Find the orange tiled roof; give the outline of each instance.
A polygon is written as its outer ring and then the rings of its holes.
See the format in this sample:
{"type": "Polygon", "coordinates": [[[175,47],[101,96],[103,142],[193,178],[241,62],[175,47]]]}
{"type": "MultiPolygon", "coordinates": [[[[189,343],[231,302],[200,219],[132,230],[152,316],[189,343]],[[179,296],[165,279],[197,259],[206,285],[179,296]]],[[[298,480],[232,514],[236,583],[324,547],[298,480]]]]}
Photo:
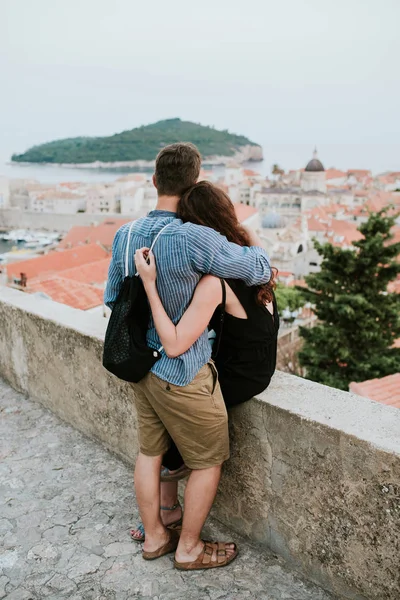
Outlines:
{"type": "Polygon", "coordinates": [[[71,189],[77,189],[82,186],[82,183],[78,182],[62,182],[58,184],[60,188],[61,187],[65,187],[71,189]]]}
{"type": "Polygon", "coordinates": [[[347,172],[348,175],[353,175],[356,177],[366,177],[370,176],[371,172],[370,170],[356,169],[349,169],[347,172]]]}
{"type": "Polygon", "coordinates": [[[350,186],[346,184],[342,184],[338,185],[327,184],[327,191],[334,190],[338,192],[351,192],[351,188],[350,186]]]}
{"type": "Polygon", "coordinates": [[[28,283],[27,291],[32,293],[37,292],[41,292],[46,294],[54,301],[82,310],[87,310],[103,305],[103,290],[87,284],[74,281],[57,276],[47,279],[43,279],[39,281],[28,283]]]}
{"type": "Polygon", "coordinates": [[[43,256],[10,264],[5,267],[8,277],[15,277],[19,278],[21,273],[25,273],[27,277],[28,281],[39,276],[43,277],[45,275],[56,274],[73,267],[77,267],[103,259],[109,256],[109,253],[98,244],[91,244],[89,245],[61,251],[52,251],[43,256]]]}
{"type": "Polygon", "coordinates": [[[37,200],[49,199],[53,199],[58,200],[63,199],[67,199],[79,202],[83,201],[82,200],[83,196],[72,192],[66,191],[50,190],[46,190],[41,194],[37,196],[37,200]]]}
{"type": "Polygon", "coordinates": [[[397,279],[389,283],[388,287],[388,291],[391,293],[399,293],[400,295],[400,275],[397,279]]]}
{"type": "Polygon", "coordinates": [[[234,203],[234,206],[237,218],[240,223],[244,222],[245,221],[250,217],[258,212],[256,208],[246,205],[238,203],[234,203]]]}
{"type": "Polygon", "coordinates": [[[68,279],[87,284],[102,284],[108,279],[108,271],[110,263],[110,258],[106,258],[92,263],[87,264],[62,271],[62,278],[68,279]]]}
{"type": "Polygon", "coordinates": [[[69,248],[84,245],[90,243],[99,243],[108,248],[111,248],[114,237],[119,228],[126,223],[130,222],[132,219],[111,219],[111,218],[96,226],[78,226],[72,227],[64,239],[59,243],[59,248],[69,248]]]}
{"type": "Polygon", "coordinates": [[[363,235],[358,231],[357,226],[354,222],[333,218],[327,213],[324,219],[323,214],[323,208],[318,211],[312,211],[312,214],[308,218],[308,228],[310,232],[326,232],[327,240],[336,245],[350,245],[355,241],[362,239],[363,235]],[[337,242],[334,238],[338,236],[345,238],[342,240],[337,242]]]}
{"type": "Polygon", "coordinates": [[[313,216],[308,217],[308,227],[309,231],[313,232],[320,231],[325,231],[327,227],[326,223],[323,223],[313,216]]]}
{"type": "Polygon", "coordinates": [[[400,408],[400,372],[386,377],[369,380],[359,383],[354,382],[350,384],[350,391],[359,395],[384,404],[400,408]]]}
{"type": "Polygon", "coordinates": [[[244,169],[243,172],[246,177],[257,177],[261,175],[257,172],[253,170],[249,169],[244,169]]]}
{"type": "Polygon", "coordinates": [[[331,240],[334,245],[351,245],[353,241],[358,241],[364,237],[360,231],[358,231],[357,226],[354,222],[345,221],[336,219],[333,219],[327,227],[329,233],[331,231],[334,233],[329,237],[339,236],[344,237],[344,240],[336,243],[335,240],[331,240]]]}
{"type": "Polygon", "coordinates": [[[333,179],[341,178],[345,178],[347,175],[345,172],[338,170],[334,168],[330,168],[332,169],[327,169],[325,172],[326,180],[333,179]]]}
{"type": "Polygon", "coordinates": [[[283,271],[279,270],[278,273],[278,277],[282,276],[283,277],[287,277],[294,276],[293,272],[287,271],[283,271]]]}

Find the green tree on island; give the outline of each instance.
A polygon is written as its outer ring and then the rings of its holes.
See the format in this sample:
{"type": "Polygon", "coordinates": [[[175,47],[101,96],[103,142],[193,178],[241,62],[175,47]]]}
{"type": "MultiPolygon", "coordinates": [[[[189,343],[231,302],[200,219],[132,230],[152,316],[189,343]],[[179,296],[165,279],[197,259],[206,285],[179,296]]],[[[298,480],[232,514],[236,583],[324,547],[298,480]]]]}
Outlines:
{"type": "Polygon", "coordinates": [[[139,160],[151,161],[155,159],[159,151],[163,146],[180,141],[190,141],[198,146],[203,158],[217,155],[222,156],[233,156],[236,151],[248,145],[259,146],[242,135],[231,134],[227,130],[221,131],[177,118],[160,121],[152,124],[104,137],[82,137],[57,140],[32,147],[22,154],[12,154],[12,161],[17,162],[77,164],[99,162],[127,162],[139,160]]]}
{"type": "Polygon", "coordinates": [[[382,377],[400,371],[400,349],[393,346],[396,339],[400,338],[400,294],[387,292],[388,284],[397,278],[400,271],[400,243],[392,243],[391,230],[395,222],[395,217],[389,216],[387,209],[370,215],[368,221],[360,226],[359,231],[365,236],[360,241],[354,242],[354,249],[342,249],[329,244],[314,243],[317,251],[323,258],[320,272],[305,277],[308,288],[299,288],[304,300],[314,305],[314,311],[320,323],[312,329],[301,327],[300,332],[305,344],[299,354],[300,363],[306,370],[307,378],[337,388],[347,390],[350,382],[382,377]]]}

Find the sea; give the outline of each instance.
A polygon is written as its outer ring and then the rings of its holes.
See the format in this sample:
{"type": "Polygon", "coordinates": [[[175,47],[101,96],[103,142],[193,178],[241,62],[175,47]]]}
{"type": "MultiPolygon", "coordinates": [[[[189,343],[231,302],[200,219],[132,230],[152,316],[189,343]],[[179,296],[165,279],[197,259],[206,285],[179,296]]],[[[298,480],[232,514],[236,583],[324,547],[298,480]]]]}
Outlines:
{"type": "MultiPolygon", "coordinates": [[[[353,169],[370,169],[374,175],[386,171],[400,171],[400,142],[388,144],[379,143],[373,144],[322,144],[317,147],[318,156],[326,168],[334,167],[342,170],[353,169]]],[[[0,146],[0,176],[11,178],[35,179],[45,183],[53,183],[71,181],[94,182],[111,182],[125,174],[137,172],[151,173],[152,169],[124,168],[85,169],[45,165],[36,165],[11,163],[9,158],[13,152],[13,148],[5,148],[0,146]]],[[[264,160],[259,162],[252,162],[245,165],[265,176],[270,175],[272,165],[276,163],[286,170],[303,168],[312,157],[314,146],[305,143],[289,144],[263,143],[264,160]]],[[[223,173],[224,167],[213,167],[217,174],[223,173]]]]}
{"type": "Polygon", "coordinates": [[[10,242],[2,240],[1,237],[1,231],[0,234],[0,255],[7,252],[10,252],[13,248],[14,247],[18,246],[18,248],[22,248],[23,247],[23,243],[10,242]]]}

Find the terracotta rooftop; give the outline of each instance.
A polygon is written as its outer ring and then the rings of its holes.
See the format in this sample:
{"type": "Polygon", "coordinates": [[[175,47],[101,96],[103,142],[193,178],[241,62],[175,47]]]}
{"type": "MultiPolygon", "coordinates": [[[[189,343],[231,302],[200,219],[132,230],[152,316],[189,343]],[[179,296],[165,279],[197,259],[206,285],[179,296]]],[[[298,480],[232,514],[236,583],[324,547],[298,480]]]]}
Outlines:
{"type": "MultiPolygon", "coordinates": [[[[354,222],[340,219],[334,218],[324,210],[324,208],[319,207],[312,210],[308,217],[308,228],[310,232],[326,232],[327,241],[331,242],[334,245],[341,246],[343,245],[348,246],[352,244],[352,242],[362,239],[363,235],[358,231],[357,226],[354,222]],[[343,238],[342,240],[334,239],[338,237],[343,238]]],[[[339,209],[339,205],[337,205],[337,209],[339,209]]]]}
{"type": "Polygon", "coordinates": [[[400,408],[400,373],[398,373],[381,378],[369,380],[359,383],[354,382],[350,384],[350,391],[359,395],[384,404],[400,408]]]}
{"type": "Polygon", "coordinates": [[[80,202],[82,201],[83,195],[79,195],[75,193],[61,190],[61,191],[55,189],[53,190],[47,190],[35,197],[39,200],[44,199],[53,199],[57,200],[64,199],[80,202]]]}
{"type": "Polygon", "coordinates": [[[389,283],[388,287],[388,291],[391,293],[396,293],[400,294],[400,275],[397,279],[389,283]]]}
{"type": "Polygon", "coordinates": [[[349,169],[347,172],[348,176],[353,175],[356,177],[368,177],[371,175],[371,171],[370,170],[356,169],[349,169]]]}
{"type": "Polygon", "coordinates": [[[242,223],[259,211],[256,208],[246,205],[239,203],[234,203],[235,212],[239,222],[242,223]]]}
{"type": "Polygon", "coordinates": [[[25,273],[27,277],[28,281],[39,276],[46,276],[57,274],[73,267],[79,267],[88,263],[92,263],[98,260],[104,259],[108,257],[109,253],[98,244],[92,244],[75,248],[69,250],[57,251],[51,251],[46,255],[28,260],[17,262],[5,266],[8,277],[14,277],[19,278],[21,273],[25,273]]]}
{"type": "MultiPolygon", "coordinates": [[[[108,277],[108,271],[110,263],[110,257],[86,264],[61,271],[59,274],[55,274],[54,277],[60,277],[89,285],[102,286],[108,277]]],[[[32,285],[51,278],[48,274],[44,274],[29,280],[32,285]]]]}
{"type": "Polygon", "coordinates": [[[308,228],[310,232],[325,231],[326,231],[327,227],[326,223],[323,223],[313,216],[309,216],[308,219],[307,224],[308,222],[308,228]]]}
{"type": "Polygon", "coordinates": [[[119,228],[126,223],[130,222],[132,219],[109,219],[96,226],[78,226],[72,227],[66,236],[59,244],[59,248],[69,248],[92,243],[99,243],[108,248],[111,248],[114,237],[119,228]]]}
{"type": "Polygon", "coordinates": [[[259,177],[260,175],[259,173],[251,169],[244,169],[243,172],[246,177],[259,177]]]}
{"type": "Polygon", "coordinates": [[[79,282],[93,285],[102,284],[107,281],[110,262],[110,257],[98,261],[62,271],[62,278],[69,279],[79,282]]]}
{"type": "Polygon", "coordinates": [[[65,187],[71,189],[77,189],[82,186],[82,183],[80,182],[62,182],[57,185],[60,187],[65,187]]]}
{"type": "Polygon", "coordinates": [[[345,178],[347,176],[346,172],[344,172],[334,168],[330,168],[325,171],[326,180],[333,179],[341,178],[345,178]]]}
{"type": "Polygon", "coordinates": [[[333,193],[333,192],[338,193],[351,192],[351,188],[349,185],[345,184],[335,185],[327,184],[327,189],[333,193]]]}
{"type": "Polygon", "coordinates": [[[331,237],[339,236],[344,238],[344,241],[336,242],[334,238],[331,242],[335,245],[351,245],[353,241],[358,241],[364,237],[361,232],[358,231],[357,226],[354,222],[347,221],[336,219],[332,219],[328,226],[328,230],[331,237]]]}
{"type": "Polygon", "coordinates": [[[27,291],[32,293],[37,292],[41,292],[46,294],[54,301],[82,310],[87,310],[103,305],[103,298],[104,290],[84,283],[80,283],[69,279],[65,279],[62,277],[56,276],[48,279],[43,279],[39,281],[28,283],[27,291]]]}

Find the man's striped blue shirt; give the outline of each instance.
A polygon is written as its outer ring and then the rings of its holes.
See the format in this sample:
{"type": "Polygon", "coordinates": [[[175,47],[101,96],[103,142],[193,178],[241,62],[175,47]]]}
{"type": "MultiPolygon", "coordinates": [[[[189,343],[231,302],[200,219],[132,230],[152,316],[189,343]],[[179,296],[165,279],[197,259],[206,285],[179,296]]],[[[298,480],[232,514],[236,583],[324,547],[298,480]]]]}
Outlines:
{"type": "MultiPolygon", "coordinates": [[[[165,310],[173,322],[177,324],[190,303],[195,289],[202,274],[211,274],[221,278],[243,279],[249,286],[269,282],[271,272],[267,255],[263,249],[256,247],[244,248],[229,242],[226,238],[210,228],[182,222],[173,212],[156,210],[134,223],[131,235],[129,257],[129,275],[135,274],[134,255],[136,250],[142,247],[149,247],[157,234],[165,225],[169,224],[168,228],[161,234],[154,248],[157,270],[157,288],[165,310]]],[[[211,351],[206,329],[196,342],[181,356],[169,359],[164,352],[151,371],[162,379],[176,386],[184,386],[190,383],[198,372],[210,359],[211,351]]],[[[120,228],[115,237],[113,244],[112,258],[105,295],[105,302],[111,309],[119,293],[125,274],[125,254],[130,224],[126,224],[120,228]]],[[[147,339],[148,345],[153,348],[158,348],[162,345],[151,318],[147,339]]]]}

